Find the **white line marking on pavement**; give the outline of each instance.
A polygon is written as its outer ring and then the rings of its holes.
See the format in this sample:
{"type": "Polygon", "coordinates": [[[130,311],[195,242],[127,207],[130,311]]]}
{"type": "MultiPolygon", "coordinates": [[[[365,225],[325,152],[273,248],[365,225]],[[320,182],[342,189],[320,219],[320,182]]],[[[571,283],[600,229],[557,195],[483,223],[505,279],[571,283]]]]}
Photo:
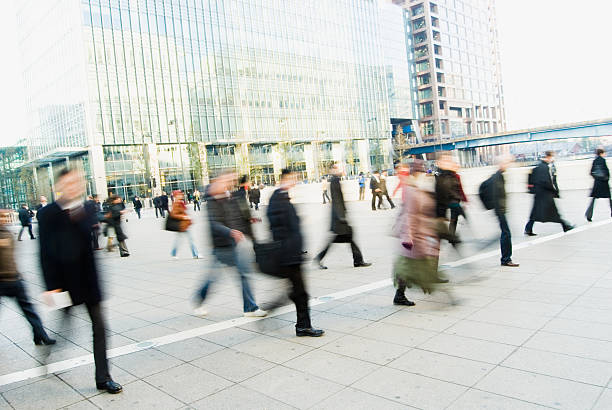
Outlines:
{"type": "MultiPolygon", "coordinates": [[[[152,348],[169,344],[220,331],[240,326],[249,323],[281,315],[295,311],[295,307],[291,304],[277,309],[271,314],[263,318],[249,318],[241,317],[172,334],[108,350],[107,354],[109,358],[121,356],[152,348]]],[[[37,367],[0,376],[0,386],[50,374],[62,372],[94,362],[93,353],[75,358],[60,361],[37,367]]],[[[352,296],[383,288],[392,284],[392,279],[386,279],[311,299],[310,306],[315,306],[352,296]]],[[[513,246],[514,250],[522,249],[560,238],[567,235],[571,235],[611,223],[612,219],[581,226],[565,233],[553,234],[533,240],[523,242],[513,246]]],[[[495,250],[478,254],[445,264],[444,267],[455,267],[499,255],[499,251],[495,250]]]]}

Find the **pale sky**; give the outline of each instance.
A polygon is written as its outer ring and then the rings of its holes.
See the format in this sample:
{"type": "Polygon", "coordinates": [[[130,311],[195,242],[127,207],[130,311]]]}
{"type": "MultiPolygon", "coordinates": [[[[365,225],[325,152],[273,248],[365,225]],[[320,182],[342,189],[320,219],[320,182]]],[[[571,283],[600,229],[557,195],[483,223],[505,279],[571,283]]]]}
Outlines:
{"type": "MultiPolygon", "coordinates": [[[[509,130],[612,117],[612,22],[612,0],[584,0],[580,2],[565,0],[497,0],[497,13],[506,111],[509,130]]],[[[0,17],[0,55],[4,58],[0,68],[0,145],[11,145],[26,134],[23,92],[23,84],[17,46],[15,14],[13,1],[3,1],[0,17]]]]}

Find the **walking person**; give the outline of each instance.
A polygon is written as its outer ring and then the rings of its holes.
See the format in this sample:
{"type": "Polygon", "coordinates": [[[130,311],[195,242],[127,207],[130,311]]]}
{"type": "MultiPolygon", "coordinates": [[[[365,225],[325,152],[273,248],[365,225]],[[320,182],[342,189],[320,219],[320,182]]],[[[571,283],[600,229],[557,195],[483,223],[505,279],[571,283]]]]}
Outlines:
{"type": "Polygon", "coordinates": [[[60,173],[55,184],[56,190],[61,193],[59,199],[42,209],[39,214],[40,242],[40,258],[43,276],[48,292],[68,291],[74,305],[85,304],[92,325],[93,335],[93,349],[95,368],[95,382],[98,389],[114,394],[122,391],[122,386],[111,379],[107,358],[106,347],[106,327],[101,302],[103,298],[100,286],[100,281],[91,243],[91,225],[83,206],[82,198],[84,193],[85,181],[75,170],[64,169],[60,173]]]}
{"type": "Polygon", "coordinates": [[[162,194],[160,197],[160,203],[161,213],[162,217],[165,217],[165,214],[169,212],[169,200],[168,196],[166,192],[162,192],[162,194]]]}
{"type": "Polygon", "coordinates": [[[132,201],[135,212],[137,213],[138,219],[141,219],[141,210],[143,207],[143,206],[142,202],[138,196],[135,196],[132,201]]]}
{"type": "Polygon", "coordinates": [[[100,220],[102,213],[102,208],[97,195],[93,195],[84,203],[85,210],[89,218],[91,228],[91,232],[92,248],[95,250],[99,250],[103,249],[99,245],[100,220]]]}
{"type": "Polygon", "coordinates": [[[298,215],[290,200],[288,191],[297,185],[297,176],[288,169],[282,169],[280,185],[275,191],[270,199],[267,214],[274,241],[280,241],[282,259],[280,261],[281,269],[292,285],[292,289],[289,296],[296,308],[296,337],[321,337],[325,331],[312,327],[308,303],[309,297],[306,290],[301,268],[303,260],[303,239],[298,215]]]}
{"type": "Polygon", "coordinates": [[[162,218],[164,217],[164,213],[162,207],[161,196],[157,196],[153,198],[153,206],[154,204],[156,218],[158,218],[160,214],[162,218]]]}
{"type": "Polygon", "coordinates": [[[201,211],[201,204],[200,206],[201,201],[200,196],[201,196],[200,191],[196,188],[193,194],[193,197],[194,211],[201,211]]]}
{"type": "Polygon", "coordinates": [[[330,187],[332,200],[331,215],[331,230],[333,234],[331,240],[327,245],[316,257],[315,262],[320,269],[328,269],[322,262],[326,254],[333,243],[350,243],[353,259],[354,267],[364,267],[371,266],[371,263],[364,262],[362,254],[359,248],[354,241],[352,229],[347,220],[347,213],[340,182],[340,178],[343,174],[343,171],[338,164],[334,164],[331,169],[332,176],[330,187]]]}
{"type": "Polygon", "coordinates": [[[574,228],[570,223],[562,219],[557,209],[555,202],[555,198],[559,198],[559,189],[557,183],[556,169],[554,166],[554,151],[546,151],[545,156],[538,165],[534,168],[530,177],[530,185],[533,185],[534,201],[529,220],[525,227],[525,234],[529,236],[534,236],[533,227],[535,222],[553,222],[561,224],[564,233],[574,228]]]}
{"type": "Polygon", "coordinates": [[[173,192],[173,196],[175,199],[172,209],[168,217],[178,221],[179,230],[176,233],[175,240],[171,251],[171,255],[174,259],[178,259],[177,254],[178,243],[182,238],[187,237],[191,250],[193,258],[198,260],[199,255],[191,234],[189,228],[192,223],[191,218],[187,215],[186,208],[184,201],[184,194],[178,190],[173,192]]]}
{"type": "Polygon", "coordinates": [[[366,178],[363,172],[361,172],[360,171],[358,180],[359,188],[359,201],[364,200],[365,196],[365,190],[366,178]]]}
{"type": "Polygon", "coordinates": [[[590,195],[592,199],[590,204],[586,211],[585,216],[588,222],[592,222],[592,217],[596,198],[605,198],[609,200],[611,211],[612,214],[612,202],[609,184],[610,173],[605,158],[605,151],[599,147],[596,151],[596,157],[592,165],[590,173],[594,179],[594,183],[592,191],[590,195]]]}
{"type": "Polygon", "coordinates": [[[328,196],[329,183],[327,177],[323,177],[321,185],[322,193],[323,204],[326,204],[326,198],[328,203],[329,202],[331,201],[329,195],[328,196]]]}
{"type": "Polygon", "coordinates": [[[26,204],[22,204],[18,212],[18,217],[21,224],[21,228],[18,237],[18,241],[22,241],[21,237],[24,231],[27,227],[31,240],[37,239],[33,234],[32,229],[32,219],[34,216],[33,210],[30,210],[26,204]]]}
{"type": "Polygon", "coordinates": [[[379,186],[381,190],[381,200],[382,202],[382,197],[386,197],[387,200],[391,207],[391,209],[395,209],[395,205],[389,195],[387,185],[388,172],[387,171],[383,171],[380,177],[380,182],[379,186]]]}
{"type": "Polygon", "coordinates": [[[376,211],[377,209],[381,209],[382,203],[382,190],[380,186],[381,181],[380,178],[380,173],[377,171],[375,171],[372,176],[370,180],[370,188],[372,193],[372,197],[371,206],[373,211],[376,211]],[[378,203],[376,207],[377,198],[378,199],[378,203]]]}
{"type": "Polygon", "coordinates": [[[461,242],[456,234],[456,227],[459,215],[465,215],[460,204],[464,196],[460,180],[456,172],[460,166],[453,161],[451,156],[447,154],[442,154],[438,160],[438,172],[435,179],[436,215],[438,219],[437,225],[441,239],[447,239],[453,246],[461,242]],[[450,223],[446,226],[448,208],[451,211],[450,223]]]}
{"type": "Polygon", "coordinates": [[[204,303],[210,289],[221,273],[222,265],[233,267],[237,269],[241,281],[243,301],[243,311],[245,317],[263,317],[268,313],[260,309],[256,303],[247,278],[250,271],[251,261],[247,260],[247,256],[243,247],[246,243],[246,233],[250,231],[250,224],[252,220],[247,220],[241,210],[237,198],[231,195],[230,190],[234,187],[235,173],[226,171],[216,178],[207,188],[206,196],[208,216],[213,248],[213,259],[207,279],[197,295],[197,307],[194,312],[197,315],[203,316],[208,313],[204,303]]]}
{"type": "Polygon", "coordinates": [[[249,198],[250,208],[254,208],[255,210],[259,210],[259,206],[260,202],[261,192],[257,184],[254,184],[250,190],[249,193],[249,198]]]}
{"type": "MultiPolygon", "coordinates": [[[[120,255],[122,257],[126,257],[130,256],[125,240],[128,239],[123,230],[121,218],[126,212],[125,205],[121,197],[114,195],[109,198],[108,213],[106,217],[106,220],[109,226],[112,227],[119,245],[120,255]]],[[[113,243],[112,242],[112,238],[109,234],[108,243],[108,251],[112,250],[113,243]]]]}
{"type": "Polygon", "coordinates": [[[39,200],[39,204],[36,206],[36,210],[37,212],[42,208],[48,204],[48,202],[46,196],[40,196],[39,200]]]}
{"type": "Polygon", "coordinates": [[[56,343],[55,339],[50,338],[43,327],[42,322],[28,296],[22,279],[17,269],[15,258],[15,247],[13,234],[6,228],[10,222],[11,210],[0,210],[0,297],[11,297],[15,299],[26,319],[32,328],[33,334],[33,340],[36,345],[51,345],[56,343]]]}

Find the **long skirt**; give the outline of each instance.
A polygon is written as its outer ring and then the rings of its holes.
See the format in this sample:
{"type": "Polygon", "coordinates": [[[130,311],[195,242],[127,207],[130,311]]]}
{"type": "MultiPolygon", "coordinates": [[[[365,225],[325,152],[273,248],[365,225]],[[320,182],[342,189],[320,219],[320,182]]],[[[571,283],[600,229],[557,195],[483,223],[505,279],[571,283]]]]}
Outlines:
{"type": "Polygon", "coordinates": [[[393,271],[394,281],[396,288],[400,283],[404,283],[408,287],[417,286],[421,288],[424,293],[432,293],[435,289],[436,284],[439,282],[438,263],[438,257],[410,258],[401,255],[396,258],[393,271]]]}

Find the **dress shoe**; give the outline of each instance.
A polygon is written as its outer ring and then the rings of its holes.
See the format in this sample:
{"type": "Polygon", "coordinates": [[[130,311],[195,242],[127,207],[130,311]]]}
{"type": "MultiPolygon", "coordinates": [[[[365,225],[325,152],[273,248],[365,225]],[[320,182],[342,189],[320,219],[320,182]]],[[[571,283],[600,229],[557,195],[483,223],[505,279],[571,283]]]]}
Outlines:
{"type": "Polygon", "coordinates": [[[318,269],[323,270],[329,269],[328,268],[328,267],[322,264],[319,260],[315,260],[314,263],[318,269]]]}
{"type": "Polygon", "coordinates": [[[368,267],[372,265],[372,263],[362,262],[358,263],[354,263],[354,267],[368,267]]]}
{"type": "Polygon", "coordinates": [[[301,337],[307,337],[305,336],[312,337],[318,337],[322,336],[325,332],[323,330],[311,328],[296,328],[296,336],[301,337]]]}
{"type": "Polygon", "coordinates": [[[394,297],[393,303],[394,305],[405,306],[415,306],[415,303],[409,300],[404,296],[403,297],[395,298],[394,297]]]}
{"type": "Polygon", "coordinates": [[[101,383],[96,383],[96,386],[98,390],[104,390],[109,393],[112,394],[116,394],[121,392],[122,390],[122,386],[118,383],[117,383],[112,380],[108,380],[108,381],[101,383]]]}
{"type": "Polygon", "coordinates": [[[573,225],[567,225],[569,226],[564,226],[563,229],[564,232],[567,232],[575,228],[575,226],[573,225]]]}
{"type": "Polygon", "coordinates": [[[52,345],[56,344],[56,340],[51,338],[47,335],[45,335],[41,337],[35,337],[34,340],[34,344],[37,345],[52,345]]]}
{"type": "Polygon", "coordinates": [[[533,232],[529,231],[530,232],[526,231],[523,233],[527,236],[536,236],[538,235],[533,232]]]}
{"type": "Polygon", "coordinates": [[[509,262],[503,262],[502,261],[501,266],[512,267],[519,267],[519,264],[515,263],[511,261],[507,261],[509,262]]]}
{"type": "Polygon", "coordinates": [[[589,222],[592,222],[592,218],[585,217],[587,218],[585,219],[589,222]]]}

